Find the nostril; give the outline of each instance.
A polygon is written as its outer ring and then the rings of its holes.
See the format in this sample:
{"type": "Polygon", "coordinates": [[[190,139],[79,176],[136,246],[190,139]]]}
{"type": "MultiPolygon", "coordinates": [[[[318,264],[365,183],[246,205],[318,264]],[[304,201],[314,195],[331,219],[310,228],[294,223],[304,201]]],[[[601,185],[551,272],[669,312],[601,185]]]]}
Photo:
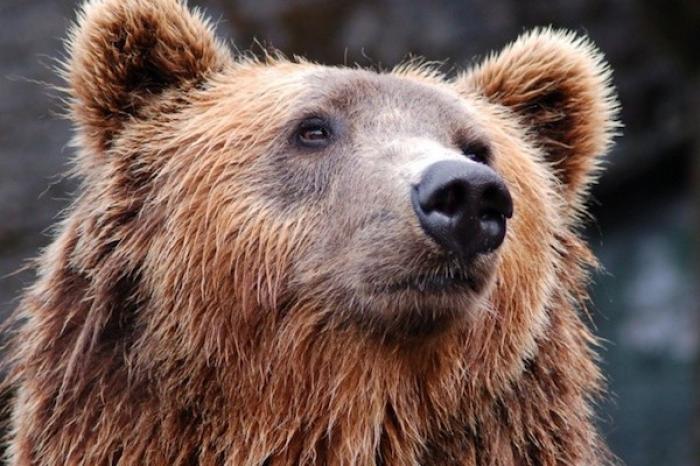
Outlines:
{"type": "Polygon", "coordinates": [[[450,217],[454,216],[459,212],[466,201],[467,195],[467,187],[458,180],[453,180],[452,182],[435,191],[424,207],[427,212],[436,211],[450,217]]]}
{"type": "Polygon", "coordinates": [[[501,213],[494,210],[485,210],[480,213],[479,218],[481,222],[497,221],[501,220],[505,220],[505,216],[501,213]]]}
{"type": "Polygon", "coordinates": [[[513,211],[512,200],[508,190],[503,183],[490,183],[483,188],[481,195],[479,213],[480,217],[488,217],[493,218],[500,217],[511,218],[513,211]]]}

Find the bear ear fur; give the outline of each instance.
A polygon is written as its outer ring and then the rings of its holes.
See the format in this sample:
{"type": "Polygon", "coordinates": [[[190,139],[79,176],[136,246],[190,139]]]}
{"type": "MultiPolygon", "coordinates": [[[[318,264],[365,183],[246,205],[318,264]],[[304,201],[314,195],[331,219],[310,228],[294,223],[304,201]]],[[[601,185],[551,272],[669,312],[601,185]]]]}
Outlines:
{"type": "Polygon", "coordinates": [[[454,83],[461,93],[476,94],[508,108],[518,116],[541,149],[561,183],[562,193],[567,201],[579,206],[588,188],[597,175],[598,157],[607,152],[619,125],[617,121],[618,103],[611,84],[611,73],[601,54],[589,40],[569,32],[549,29],[537,29],[525,34],[496,54],[457,77],[454,83]]]}
{"type": "Polygon", "coordinates": [[[181,0],[89,0],[84,5],[68,40],[68,57],[64,71],[71,102],[71,116],[79,127],[85,142],[97,150],[109,149],[112,140],[121,130],[127,120],[137,117],[144,107],[168,89],[198,85],[211,73],[223,68],[231,59],[229,50],[216,40],[211,25],[197,12],[190,12],[181,0]]]}

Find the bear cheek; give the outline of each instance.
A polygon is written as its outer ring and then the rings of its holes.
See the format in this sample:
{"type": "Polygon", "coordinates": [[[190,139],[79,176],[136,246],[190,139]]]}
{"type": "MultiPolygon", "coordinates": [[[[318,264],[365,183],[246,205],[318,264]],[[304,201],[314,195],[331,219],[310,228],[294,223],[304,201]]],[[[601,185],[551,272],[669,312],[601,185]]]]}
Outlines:
{"type": "Polygon", "coordinates": [[[534,338],[541,333],[547,322],[545,306],[550,299],[556,280],[556,272],[560,258],[556,251],[558,247],[556,225],[564,224],[557,207],[562,202],[555,190],[556,182],[543,164],[537,163],[537,154],[522,145],[522,141],[512,141],[506,138],[501,149],[503,156],[497,157],[496,165],[510,189],[514,206],[514,216],[509,222],[505,240],[500,252],[500,260],[496,269],[496,285],[492,294],[493,306],[508,317],[520,320],[531,330],[530,337],[534,338]],[[531,180],[539,180],[536,184],[531,180]]]}

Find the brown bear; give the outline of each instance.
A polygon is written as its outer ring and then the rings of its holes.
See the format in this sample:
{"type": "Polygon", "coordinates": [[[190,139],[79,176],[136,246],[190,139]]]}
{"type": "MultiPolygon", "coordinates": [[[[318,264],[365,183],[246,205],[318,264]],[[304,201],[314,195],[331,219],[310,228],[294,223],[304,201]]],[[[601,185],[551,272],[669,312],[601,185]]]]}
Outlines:
{"type": "Polygon", "coordinates": [[[12,340],[8,383],[14,390],[8,458],[11,465],[596,465],[614,462],[594,426],[593,403],[603,387],[594,352],[596,341],[585,322],[587,272],[596,262],[578,234],[588,189],[616,130],[616,102],[601,54],[587,39],[547,28],[532,31],[478,65],[451,78],[415,61],[388,71],[330,67],[271,54],[257,59],[231,51],[214,37],[210,23],[179,0],[89,0],[70,36],[64,73],[77,150],[74,168],[81,181],[80,193],[66,213],[51,244],[38,261],[38,279],[22,299],[12,340]]]}

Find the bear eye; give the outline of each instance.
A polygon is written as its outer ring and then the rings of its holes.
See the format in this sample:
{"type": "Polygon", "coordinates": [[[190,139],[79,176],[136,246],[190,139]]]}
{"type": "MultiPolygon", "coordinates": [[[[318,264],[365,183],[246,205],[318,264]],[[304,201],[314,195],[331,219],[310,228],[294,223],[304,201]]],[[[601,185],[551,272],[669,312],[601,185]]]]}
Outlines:
{"type": "Polygon", "coordinates": [[[462,152],[466,157],[475,162],[483,164],[488,165],[490,161],[490,153],[489,149],[485,144],[479,143],[470,143],[468,144],[462,144],[460,147],[462,152]]]}
{"type": "Polygon", "coordinates": [[[300,123],[296,131],[295,139],[300,145],[311,148],[322,148],[327,146],[331,142],[332,132],[330,126],[326,120],[316,117],[312,117],[304,120],[300,123]]]}

